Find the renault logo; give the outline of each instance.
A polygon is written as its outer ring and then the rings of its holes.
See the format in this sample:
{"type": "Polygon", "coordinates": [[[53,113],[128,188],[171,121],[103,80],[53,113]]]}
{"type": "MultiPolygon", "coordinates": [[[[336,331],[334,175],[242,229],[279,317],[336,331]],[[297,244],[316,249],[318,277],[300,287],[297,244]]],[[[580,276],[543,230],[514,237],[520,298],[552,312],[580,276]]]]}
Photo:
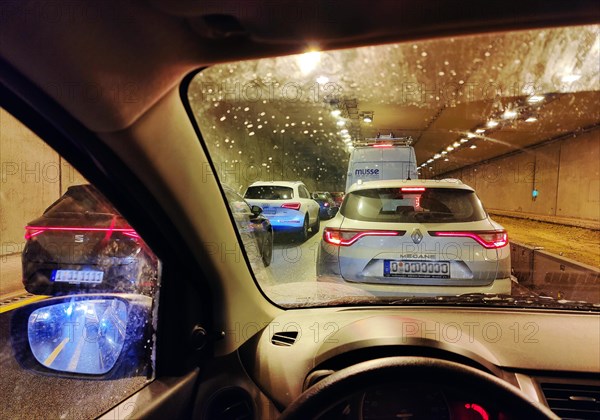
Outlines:
{"type": "Polygon", "coordinates": [[[415,244],[419,244],[422,241],[423,237],[423,236],[419,229],[414,229],[411,235],[411,237],[413,241],[415,244]]]}

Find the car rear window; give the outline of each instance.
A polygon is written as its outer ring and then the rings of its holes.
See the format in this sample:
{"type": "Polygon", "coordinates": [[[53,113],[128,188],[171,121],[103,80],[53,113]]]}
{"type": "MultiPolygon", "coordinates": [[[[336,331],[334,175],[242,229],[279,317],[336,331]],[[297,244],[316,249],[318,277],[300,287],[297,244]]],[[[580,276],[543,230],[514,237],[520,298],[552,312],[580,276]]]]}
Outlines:
{"type": "Polygon", "coordinates": [[[289,199],[293,198],[293,189],[289,187],[277,186],[250,186],[246,192],[245,198],[250,199],[280,200],[289,199]]]}
{"type": "Polygon", "coordinates": [[[105,214],[112,215],[116,213],[115,209],[101,197],[97,190],[89,185],[78,186],[70,187],[66,193],[49,207],[45,210],[44,215],[47,217],[63,217],[69,214],[105,214]]]}
{"type": "Polygon", "coordinates": [[[487,216],[480,201],[474,192],[469,190],[445,188],[429,188],[422,192],[404,192],[399,188],[379,188],[354,191],[347,195],[341,210],[343,216],[354,220],[376,222],[418,223],[423,222],[433,223],[440,222],[465,222],[482,220],[487,216]]]}

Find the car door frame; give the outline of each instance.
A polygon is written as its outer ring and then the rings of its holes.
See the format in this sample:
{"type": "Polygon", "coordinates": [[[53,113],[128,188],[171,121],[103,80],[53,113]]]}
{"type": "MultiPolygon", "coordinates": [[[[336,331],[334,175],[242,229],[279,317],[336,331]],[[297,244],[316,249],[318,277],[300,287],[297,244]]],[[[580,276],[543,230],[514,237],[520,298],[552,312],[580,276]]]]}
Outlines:
{"type": "Polygon", "coordinates": [[[103,193],[144,239],[161,261],[162,265],[160,297],[157,314],[157,337],[155,367],[155,379],[114,407],[109,413],[132,414],[132,408],[136,417],[154,416],[167,413],[175,418],[192,416],[201,362],[212,357],[212,303],[204,287],[205,283],[200,284],[184,279],[199,279],[204,271],[188,248],[181,234],[161,205],[129,167],[93,132],[85,127],[37,86],[33,84],[9,64],[0,58],[0,106],[12,115],[71,164],[87,179],[103,193]],[[190,333],[196,326],[202,326],[205,334],[194,340],[190,340],[190,333]]]}

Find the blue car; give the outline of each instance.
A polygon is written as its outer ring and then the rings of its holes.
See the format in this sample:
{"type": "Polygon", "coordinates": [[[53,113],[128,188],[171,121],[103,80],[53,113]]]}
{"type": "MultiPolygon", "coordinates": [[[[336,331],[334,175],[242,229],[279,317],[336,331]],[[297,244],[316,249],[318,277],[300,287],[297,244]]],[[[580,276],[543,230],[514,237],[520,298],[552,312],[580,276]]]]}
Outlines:
{"type": "Polygon", "coordinates": [[[330,219],[334,217],[339,209],[339,207],[337,206],[333,197],[329,192],[313,192],[313,199],[319,204],[320,208],[319,214],[321,219],[330,219]]]}

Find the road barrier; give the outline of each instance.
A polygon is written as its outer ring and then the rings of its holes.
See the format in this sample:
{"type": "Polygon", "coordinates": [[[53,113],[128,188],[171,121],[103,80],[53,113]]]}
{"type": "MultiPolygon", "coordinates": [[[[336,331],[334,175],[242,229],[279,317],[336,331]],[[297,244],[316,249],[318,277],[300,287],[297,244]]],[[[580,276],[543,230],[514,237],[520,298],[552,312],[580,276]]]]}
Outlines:
{"type": "Polygon", "coordinates": [[[536,247],[510,242],[512,269],[512,274],[517,278],[519,283],[539,294],[561,299],[580,301],[585,301],[593,303],[600,303],[600,269],[586,264],[580,263],[571,259],[544,251],[542,247],[536,247]]]}

